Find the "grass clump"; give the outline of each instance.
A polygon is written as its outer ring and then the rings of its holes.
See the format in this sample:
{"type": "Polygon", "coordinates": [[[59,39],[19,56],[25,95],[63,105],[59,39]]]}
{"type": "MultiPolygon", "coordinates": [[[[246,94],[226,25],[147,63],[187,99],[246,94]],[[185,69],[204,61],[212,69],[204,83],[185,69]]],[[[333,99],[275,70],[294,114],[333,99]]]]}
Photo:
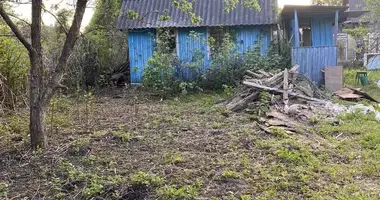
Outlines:
{"type": "Polygon", "coordinates": [[[61,198],[74,191],[75,189],[80,188],[83,196],[87,199],[100,195],[105,192],[104,187],[107,186],[117,185],[121,183],[121,177],[117,175],[113,176],[108,176],[95,172],[91,172],[85,171],[66,160],[61,160],[61,161],[53,179],[54,198],[61,198]]]}
{"type": "Polygon", "coordinates": [[[234,179],[238,179],[239,177],[239,173],[235,171],[231,170],[223,170],[223,171],[221,175],[221,179],[223,180],[234,179]]]}
{"type": "Polygon", "coordinates": [[[185,160],[183,156],[178,152],[173,152],[175,153],[166,153],[164,156],[164,164],[177,164],[185,162],[185,160]]]}
{"type": "Polygon", "coordinates": [[[6,199],[7,199],[8,191],[8,184],[6,182],[0,181],[0,197],[6,199]]]}
{"type": "Polygon", "coordinates": [[[214,122],[213,124],[212,122],[211,128],[214,129],[218,129],[222,127],[224,125],[222,123],[214,122]]]}
{"type": "Polygon", "coordinates": [[[315,163],[317,158],[306,149],[302,147],[294,146],[290,144],[287,144],[289,145],[283,147],[276,151],[276,155],[281,159],[287,162],[289,162],[298,165],[305,164],[309,165],[315,163]]]}
{"type": "Polygon", "coordinates": [[[250,195],[241,195],[240,198],[240,200],[252,200],[252,196],[250,195]]]}
{"type": "Polygon", "coordinates": [[[380,149],[380,132],[371,132],[373,133],[368,133],[363,136],[360,141],[360,143],[364,148],[373,150],[380,149]]]}
{"type": "Polygon", "coordinates": [[[270,134],[276,137],[278,137],[287,138],[288,136],[285,130],[281,128],[277,127],[270,127],[270,134]]]}
{"type": "Polygon", "coordinates": [[[190,185],[186,185],[179,187],[176,185],[167,185],[163,187],[159,188],[157,192],[159,197],[162,199],[173,200],[192,200],[197,198],[198,197],[198,193],[203,184],[201,181],[198,181],[194,184],[190,185]]]}
{"type": "Polygon", "coordinates": [[[69,149],[69,154],[75,156],[83,156],[88,154],[90,150],[90,146],[89,148],[90,143],[89,139],[85,138],[80,138],[82,139],[75,140],[71,145],[69,149]]]}
{"type": "Polygon", "coordinates": [[[120,140],[122,142],[126,143],[130,141],[131,137],[131,133],[121,130],[116,130],[118,131],[111,131],[111,135],[112,133],[113,138],[120,140]]]}
{"type": "Polygon", "coordinates": [[[156,187],[160,185],[164,182],[164,179],[158,176],[148,174],[145,172],[140,171],[138,172],[132,176],[131,177],[131,183],[134,185],[143,185],[149,187],[156,187]]]}

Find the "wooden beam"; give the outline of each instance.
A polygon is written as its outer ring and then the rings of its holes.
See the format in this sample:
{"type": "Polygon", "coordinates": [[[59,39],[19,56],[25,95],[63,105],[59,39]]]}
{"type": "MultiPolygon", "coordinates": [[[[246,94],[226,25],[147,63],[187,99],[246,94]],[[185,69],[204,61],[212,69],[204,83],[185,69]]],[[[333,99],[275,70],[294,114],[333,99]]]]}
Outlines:
{"type": "MultiPolygon", "coordinates": [[[[243,81],[243,84],[247,86],[256,88],[261,89],[272,92],[278,94],[282,94],[286,91],[275,88],[271,88],[263,85],[261,85],[251,82],[243,81]]],[[[320,103],[326,103],[326,101],[324,100],[314,98],[303,95],[296,93],[295,93],[292,92],[287,94],[291,97],[294,97],[301,98],[306,100],[313,101],[320,103]]]]}
{"type": "Polygon", "coordinates": [[[294,9],[294,31],[295,43],[295,47],[300,47],[300,40],[299,29],[299,25],[298,14],[297,9],[294,9]]]}

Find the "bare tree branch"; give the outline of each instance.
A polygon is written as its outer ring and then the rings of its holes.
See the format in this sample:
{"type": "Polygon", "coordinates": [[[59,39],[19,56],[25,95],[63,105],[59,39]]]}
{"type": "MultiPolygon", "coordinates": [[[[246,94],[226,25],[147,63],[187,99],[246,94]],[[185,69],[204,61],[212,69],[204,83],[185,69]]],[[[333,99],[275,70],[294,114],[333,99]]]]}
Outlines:
{"type": "Polygon", "coordinates": [[[85,10],[86,10],[86,5],[88,0],[77,0],[75,13],[72,24],[69,30],[60,56],[57,64],[55,68],[49,72],[49,80],[46,88],[43,95],[43,104],[46,105],[50,100],[54,94],[55,90],[60,83],[62,76],[67,64],[66,64],[71,52],[80,33],[80,29],[85,10]]]}
{"type": "Polygon", "coordinates": [[[30,26],[31,25],[30,22],[27,21],[13,14],[9,13],[7,13],[8,15],[9,16],[21,21],[30,26]]]}
{"type": "Polygon", "coordinates": [[[7,24],[10,27],[12,31],[15,35],[29,52],[32,53],[34,53],[34,50],[32,46],[22,34],[18,27],[13,22],[5,11],[3,5],[3,3],[0,3],[0,15],[7,24]]]}
{"type": "Polygon", "coordinates": [[[48,10],[44,7],[42,7],[43,11],[48,13],[52,16],[54,17],[57,22],[64,30],[67,35],[68,32],[67,28],[64,23],[61,22],[55,14],[48,10]]]}

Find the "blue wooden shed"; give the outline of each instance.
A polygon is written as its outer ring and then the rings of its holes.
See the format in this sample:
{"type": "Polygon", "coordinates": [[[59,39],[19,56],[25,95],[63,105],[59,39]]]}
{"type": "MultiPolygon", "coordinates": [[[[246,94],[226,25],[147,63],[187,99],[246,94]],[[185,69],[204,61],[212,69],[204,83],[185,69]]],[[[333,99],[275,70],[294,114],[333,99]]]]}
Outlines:
{"type": "Polygon", "coordinates": [[[346,19],[348,15],[346,11],[348,7],[344,6],[318,6],[320,5],[305,6],[285,5],[282,11],[282,20],[281,24],[288,40],[292,43],[291,55],[292,57],[292,64],[296,64],[300,65],[300,73],[304,74],[316,84],[323,84],[324,77],[322,71],[328,66],[337,66],[337,35],[340,29],[339,24],[346,19]]]}
{"type": "Polygon", "coordinates": [[[269,47],[272,37],[272,29],[277,22],[277,0],[259,0],[260,7],[260,11],[250,9],[238,3],[235,8],[229,12],[225,12],[225,1],[221,0],[202,0],[192,1],[192,7],[191,12],[202,18],[201,22],[197,24],[192,23],[188,14],[173,6],[173,0],[123,0],[122,4],[121,13],[118,22],[118,29],[128,31],[129,49],[129,56],[131,72],[131,83],[136,84],[141,83],[144,69],[153,53],[155,48],[156,28],[167,28],[174,29],[176,45],[175,52],[181,62],[190,62],[194,59],[196,52],[201,52],[204,57],[204,69],[208,68],[211,60],[209,42],[210,35],[214,33],[218,33],[217,28],[224,27],[236,32],[236,46],[240,52],[246,52],[249,48],[258,44],[258,39],[262,40],[260,43],[261,52],[265,53],[269,47]],[[138,19],[131,19],[128,15],[132,10],[142,16],[138,19]],[[159,20],[162,15],[170,16],[169,20],[159,20]],[[197,37],[190,36],[195,32],[197,37]]]}

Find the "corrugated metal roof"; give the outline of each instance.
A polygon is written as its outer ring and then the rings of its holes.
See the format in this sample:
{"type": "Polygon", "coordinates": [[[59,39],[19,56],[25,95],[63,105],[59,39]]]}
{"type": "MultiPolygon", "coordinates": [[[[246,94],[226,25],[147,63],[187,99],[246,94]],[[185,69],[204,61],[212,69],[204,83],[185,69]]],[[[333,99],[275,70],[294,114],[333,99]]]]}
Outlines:
{"type": "Polygon", "coordinates": [[[125,29],[155,28],[162,27],[198,27],[221,26],[255,25],[274,24],[276,23],[277,11],[277,0],[259,0],[261,11],[259,12],[242,6],[239,2],[235,9],[228,13],[224,11],[224,0],[196,0],[194,3],[192,12],[199,16],[203,19],[201,23],[197,24],[191,24],[190,17],[180,10],[172,5],[173,0],[123,0],[121,14],[118,21],[118,29],[125,29]],[[128,19],[126,14],[128,10],[132,10],[138,13],[144,18],[137,20],[128,19]],[[166,14],[170,16],[170,20],[164,21],[159,20],[160,13],[156,12],[162,12],[166,10],[170,11],[166,14]]]}

